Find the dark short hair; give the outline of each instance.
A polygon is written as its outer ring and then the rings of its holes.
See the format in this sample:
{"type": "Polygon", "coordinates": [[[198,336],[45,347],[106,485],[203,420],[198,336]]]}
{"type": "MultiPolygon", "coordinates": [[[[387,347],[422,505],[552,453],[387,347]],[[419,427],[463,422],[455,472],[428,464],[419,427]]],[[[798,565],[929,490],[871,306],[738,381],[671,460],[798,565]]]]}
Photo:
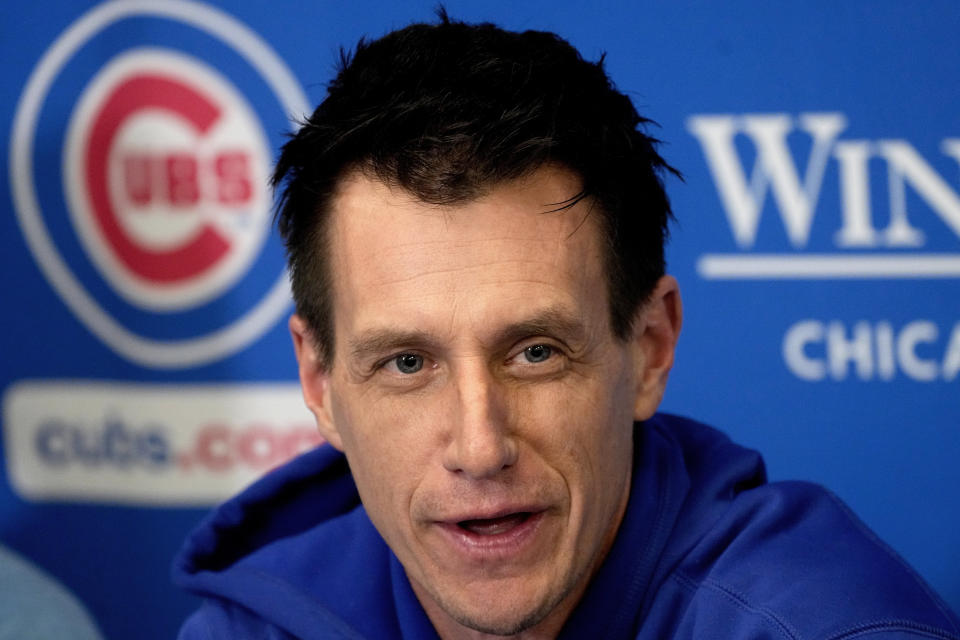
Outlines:
{"type": "Polygon", "coordinates": [[[605,243],[605,264],[612,331],[621,340],[629,336],[634,316],[664,272],[664,245],[671,208],[660,177],[665,170],[676,173],[656,152],[657,141],[640,130],[651,122],[639,115],[628,97],[615,89],[602,62],[586,62],[575,48],[552,32],[509,32],[491,24],[471,24],[450,20],[442,10],[438,24],[414,24],[373,41],[360,40],[353,55],[342,50],[337,75],[329,85],[327,97],[283,148],[273,176],[274,187],[285,185],[278,204],[278,225],[287,247],[294,301],[328,366],[333,361],[332,282],[326,244],[327,211],[340,178],[358,168],[388,184],[400,186],[425,203],[449,205],[471,201],[501,183],[528,175],[541,166],[556,163],[577,173],[583,189],[557,208],[569,207],[587,196],[593,199],[605,243]]]}

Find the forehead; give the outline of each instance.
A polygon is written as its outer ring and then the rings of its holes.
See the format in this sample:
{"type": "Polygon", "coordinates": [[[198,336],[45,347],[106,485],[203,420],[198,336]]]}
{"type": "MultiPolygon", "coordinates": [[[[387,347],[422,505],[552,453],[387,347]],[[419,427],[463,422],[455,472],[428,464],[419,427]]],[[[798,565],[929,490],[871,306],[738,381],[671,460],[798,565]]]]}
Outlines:
{"type": "Polygon", "coordinates": [[[355,171],[343,180],[332,203],[328,238],[333,281],[334,319],[338,336],[368,329],[379,323],[407,323],[431,331],[445,325],[450,332],[458,322],[474,323],[511,322],[521,315],[548,307],[592,312],[596,306],[605,311],[606,289],[604,285],[597,214],[589,197],[568,208],[559,208],[581,189],[580,181],[572,172],[549,166],[523,178],[497,186],[475,200],[454,207],[425,204],[407,192],[355,171]]]}

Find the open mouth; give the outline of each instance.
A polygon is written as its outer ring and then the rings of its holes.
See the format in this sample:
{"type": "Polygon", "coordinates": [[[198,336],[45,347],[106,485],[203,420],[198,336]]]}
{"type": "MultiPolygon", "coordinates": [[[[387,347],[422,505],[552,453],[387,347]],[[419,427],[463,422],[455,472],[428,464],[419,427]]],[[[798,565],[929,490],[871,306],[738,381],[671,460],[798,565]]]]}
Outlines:
{"type": "Polygon", "coordinates": [[[472,534],[482,536],[493,536],[506,533],[523,524],[531,517],[532,512],[518,512],[495,518],[464,520],[456,523],[458,527],[472,534]]]}
{"type": "Polygon", "coordinates": [[[542,546],[535,543],[543,537],[546,510],[533,509],[502,512],[492,517],[441,521],[436,523],[446,542],[444,549],[454,551],[455,556],[468,563],[475,563],[489,568],[491,562],[504,563],[527,562],[538,553],[542,546]]]}

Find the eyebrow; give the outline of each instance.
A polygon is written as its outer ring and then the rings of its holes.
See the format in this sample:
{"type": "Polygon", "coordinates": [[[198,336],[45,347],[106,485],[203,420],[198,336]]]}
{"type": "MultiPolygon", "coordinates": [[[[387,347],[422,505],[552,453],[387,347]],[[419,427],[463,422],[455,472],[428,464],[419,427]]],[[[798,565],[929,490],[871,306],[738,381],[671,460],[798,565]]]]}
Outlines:
{"type": "MultiPolygon", "coordinates": [[[[511,344],[523,338],[538,335],[551,335],[570,343],[579,343],[585,339],[587,331],[583,322],[565,307],[558,305],[538,310],[528,317],[508,325],[497,331],[489,342],[490,345],[511,344]]],[[[436,347],[439,341],[429,333],[419,330],[407,331],[390,328],[375,328],[363,332],[349,340],[349,351],[353,359],[359,360],[405,348],[425,348],[436,347]]]]}
{"type": "Polygon", "coordinates": [[[493,340],[494,344],[512,343],[527,337],[537,335],[548,335],[563,339],[568,342],[581,342],[585,339],[587,332],[585,325],[578,316],[568,311],[566,307],[556,305],[538,311],[529,317],[518,322],[508,325],[497,332],[493,340]]]}
{"type": "Polygon", "coordinates": [[[435,341],[424,331],[400,331],[387,328],[364,331],[349,341],[349,350],[353,359],[362,360],[372,356],[402,348],[422,347],[432,345],[435,341]]]}

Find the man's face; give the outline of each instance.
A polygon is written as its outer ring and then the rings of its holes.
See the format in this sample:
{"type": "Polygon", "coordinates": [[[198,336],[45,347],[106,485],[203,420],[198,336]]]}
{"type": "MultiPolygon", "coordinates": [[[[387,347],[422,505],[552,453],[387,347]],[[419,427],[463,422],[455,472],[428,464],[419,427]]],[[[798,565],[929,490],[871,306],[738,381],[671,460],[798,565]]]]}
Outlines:
{"type": "Polygon", "coordinates": [[[612,542],[628,499],[632,452],[632,423],[652,413],[663,387],[649,372],[664,356],[643,337],[648,323],[640,322],[640,337],[621,342],[611,333],[600,236],[588,199],[564,211],[551,211],[581,188],[573,174],[547,167],[462,206],[440,207],[424,204],[403,191],[357,173],[344,179],[332,208],[328,240],[333,279],[335,348],[331,367],[323,368],[300,318],[292,320],[305,395],[325,437],[345,452],[369,517],[400,560],[421,603],[441,633],[464,626],[488,632],[513,633],[536,624],[563,624],[612,542]]]}

